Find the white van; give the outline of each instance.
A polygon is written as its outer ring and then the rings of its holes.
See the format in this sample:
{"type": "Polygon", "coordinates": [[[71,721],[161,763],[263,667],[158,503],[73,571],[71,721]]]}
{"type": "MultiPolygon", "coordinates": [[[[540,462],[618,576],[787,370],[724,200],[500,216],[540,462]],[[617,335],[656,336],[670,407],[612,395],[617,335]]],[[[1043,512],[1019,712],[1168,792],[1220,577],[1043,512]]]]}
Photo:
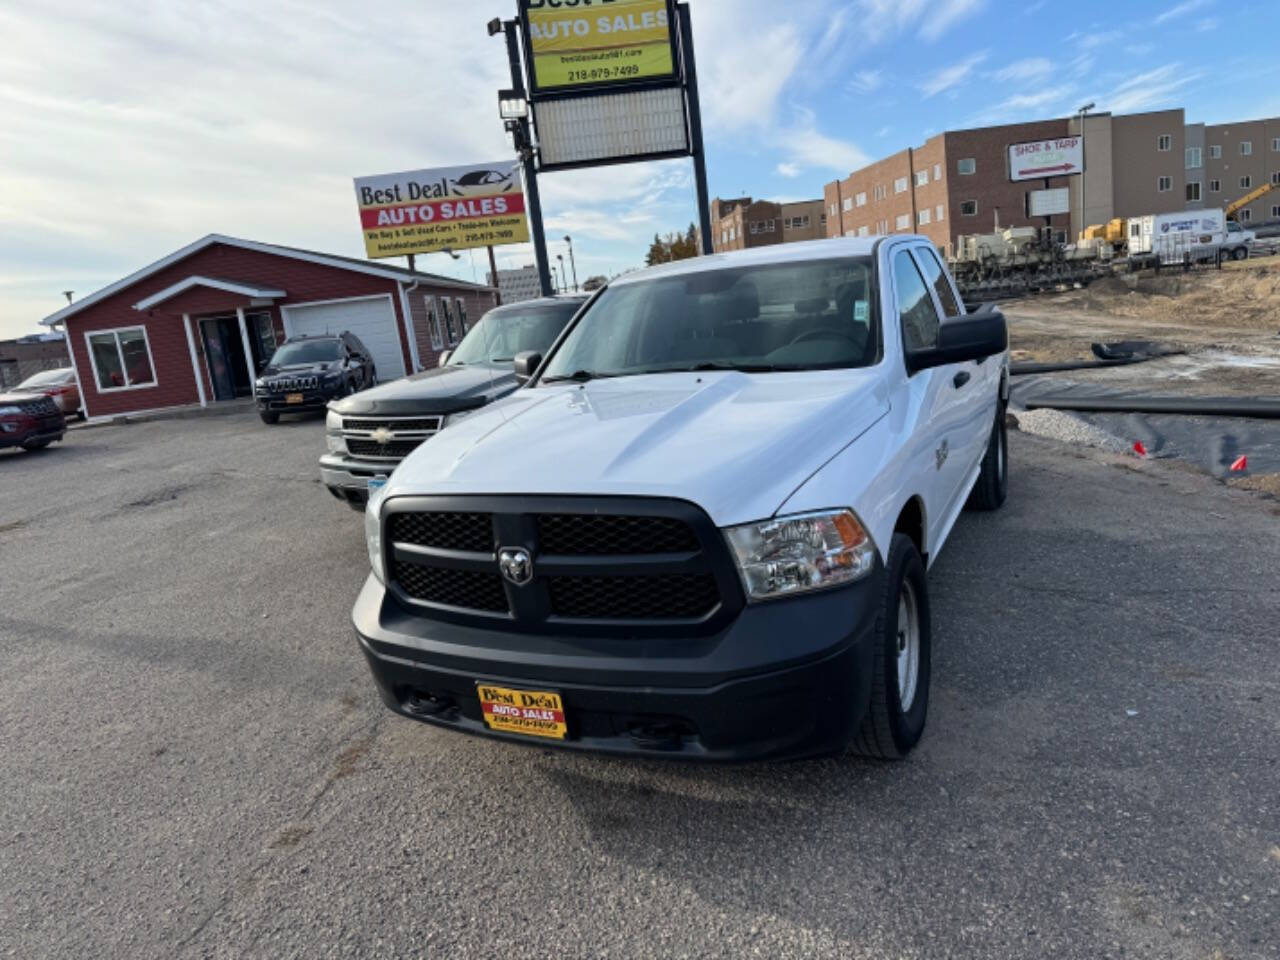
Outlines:
{"type": "Polygon", "coordinates": [[[1222,254],[1223,258],[1243,259],[1248,256],[1249,246],[1255,238],[1252,232],[1242,230],[1236,222],[1227,220],[1222,209],[1202,209],[1131,218],[1127,224],[1128,254],[1131,260],[1181,263],[1188,255],[1194,261],[1211,260],[1222,254]]]}

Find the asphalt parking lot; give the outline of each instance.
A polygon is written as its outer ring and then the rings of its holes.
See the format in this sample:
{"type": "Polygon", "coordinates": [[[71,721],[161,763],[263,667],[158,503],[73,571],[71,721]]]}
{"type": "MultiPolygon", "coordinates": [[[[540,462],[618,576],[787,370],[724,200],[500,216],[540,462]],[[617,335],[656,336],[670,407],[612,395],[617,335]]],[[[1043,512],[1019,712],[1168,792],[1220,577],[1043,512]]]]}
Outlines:
{"type": "Polygon", "coordinates": [[[754,767],[716,768],[592,758],[462,737],[391,716],[377,699],[347,622],[367,567],[360,519],[319,487],[320,420],[265,427],[249,414],[77,430],[45,454],[0,453],[0,955],[123,957],[698,956],[1275,958],[1280,948],[1280,504],[1174,469],[1014,436],[1010,503],[997,515],[965,515],[931,574],[936,634],[932,714],[922,747],[902,765],[843,759],[754,767]]]}

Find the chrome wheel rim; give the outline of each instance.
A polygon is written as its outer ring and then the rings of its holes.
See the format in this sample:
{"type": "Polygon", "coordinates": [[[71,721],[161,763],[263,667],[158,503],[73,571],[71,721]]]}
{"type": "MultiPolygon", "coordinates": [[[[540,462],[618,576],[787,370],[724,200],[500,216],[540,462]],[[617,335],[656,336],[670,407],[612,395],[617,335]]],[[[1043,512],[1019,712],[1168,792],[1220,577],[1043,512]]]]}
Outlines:
{"type": "Polygon", "coordinates": [[[996,438],[997,474],[999,481],[1003,484],[1007,467],[1004,432],[1000,425],[996,426],[996,438]]]}
{"type": "Polygon", "coordinates": [[[914,588],[909,581],[903,580],[900,593],[895,644],[897,660],[898,689],[901,708],[904,713],[910,710],[917,692],[920,655],[920,631],[918,607],[914,588]]]}

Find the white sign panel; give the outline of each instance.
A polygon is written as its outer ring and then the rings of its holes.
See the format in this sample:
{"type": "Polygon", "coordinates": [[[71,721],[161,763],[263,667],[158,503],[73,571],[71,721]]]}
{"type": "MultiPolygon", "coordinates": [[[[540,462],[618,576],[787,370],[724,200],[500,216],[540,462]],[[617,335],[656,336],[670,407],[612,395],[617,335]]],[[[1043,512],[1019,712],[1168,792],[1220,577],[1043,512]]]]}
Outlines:
{"type": "Polygon", "coordinates": [[[569,99],[541,101],[534,106],[543,169],[563,164],[577,164],[687,152],[689,144],[683,89],[663,88],[569,99]]]}
{"type": "Polygon", "coordinates": [[[1084,166],[1083,139],[1080,135],[1014,144],[1008,148],[1008,168],[1010,181],[1018,181],[1050,177],[1080,175],[1084,166]]]}
{"type": "Polygon", "coordinates": [[[1069,189],[1064,187],[1051,189],[1030,191],[1027,195],[1027,217],[1043,217],[1068,213],[1070,209],[1069,189]]]}

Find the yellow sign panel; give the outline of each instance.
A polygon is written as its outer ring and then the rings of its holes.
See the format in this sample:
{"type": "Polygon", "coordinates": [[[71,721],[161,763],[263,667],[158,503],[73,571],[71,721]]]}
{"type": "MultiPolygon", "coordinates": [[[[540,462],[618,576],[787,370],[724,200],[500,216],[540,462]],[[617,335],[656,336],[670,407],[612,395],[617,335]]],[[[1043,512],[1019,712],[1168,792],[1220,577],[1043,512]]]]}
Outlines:
{"type": "Polygon", "coordinates": [[[491,730],[558,739],[566,738],[567,727],[563,703],[559,695],[551,692],[516,690],[480,683],[477,688],[485,723],[491,730]]]}
{"type": "Polygon", "coordinates": [[[525,6],[535,90],[602,85],[673,76],[676,70],[672,54],[672,27],[669,0],[529,0],[525,6]]]}
{"type": "Polygon", "coordinates": [[[380,258],[528,242],[529,232],[518,160],[413,171],[355,179],[355,188],[368,257],[380,258]]]}

